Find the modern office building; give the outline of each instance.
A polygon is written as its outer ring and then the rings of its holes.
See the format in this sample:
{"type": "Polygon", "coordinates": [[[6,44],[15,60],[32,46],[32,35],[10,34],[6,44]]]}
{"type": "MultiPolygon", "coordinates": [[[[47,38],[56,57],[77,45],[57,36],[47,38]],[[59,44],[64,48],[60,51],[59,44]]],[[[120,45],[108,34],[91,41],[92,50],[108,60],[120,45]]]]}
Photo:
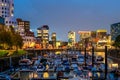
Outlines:
{"type": "Polygon", "coordinates": [[[28,47],[33,48],[35,47],[35,39],[34,32],[30,31],[26,31],[25,34],[25,36],[23,38],[23,44],[24,42],[23,48],[30,48],[28,47]]]}
{"type": "Polygon", "coordinates": [[[53,48],[56,48],[56,33],[54,31],[51,36],[51,39],[53,48]]]}
{"type": "Polygon", "coordinates": [[[97,34],[96,35],[98,39],[101,39],[106,38],[107,32],[108,31],[104,29],[100,29],[96,31],[97,34]]]}
{"type": "Polygon", "coordinates": [[[25,21],[19,18],[17,18],[17,21],[18,31],[23,31],[23,29],[26,33],[26,31],[30,31],[30,22],[29,21],[25,21]]]}
{"type": "Polygon", "coordinates": [[[0,30],[3,30],[4,24],[4,18],[0,17],[0,30]]]}
{"type": "Polygon", "coordinates": [[[78,31],[78,33],[80,36],[80,40],[84,40],[83,39],[91,37],[91,31],[78,31]]]}
{"type": "Polygon", "coordinates": [[[91,31],[78,31],[78,33],[80,36],[80,45],[82,48],[90,46],[89,45],[89,42],[91,46],[90,39],[91,41],[91,31]]]}
{"type": "Polygon", "coordinates": [[[19,18],[17,19],[17,23],[18,29],[17,30],[22,37],[23,39],[23,44],[24,42],[23,48],[33,47],[34,42],[35,44],[35,39],[34,32],[30,31],[30,22],[29,21],[25,21],[19,18]]]}
{"type": "Polygon", "coordinates": [[[75,45],[76,39],[76,35],[74,31],[69,31],[68,34],[68,46],[71,47],[75,45]]]}
{"type": "Polygon", "coordinates": [[[44,25],[41,27],[37,28],[37,36],[40,40],[42,47],[43,48],[47,48],[47,47],[49,43],[49,29],[48,25],[44,25]]]}
{"type": "Polygon", "coordinates": [[[14,26],[12,27],[16,26],[16,20],[14,18],[14,4],[13,0],[0,0],[0,16],[4,18],[5,18],[5,25],[10,26],[14,26]]]}
{"type": "Polygon", "coordinates": [[[3,17],[0,17],[0,24],[5,24],[5,21],[3,17]]]}
{"type": "MultiPolygon", "coordinates": [[[[96,36],[97,42],[96,47],[99,48],[103,48],[104,50],[105,46],[107,46],[109,42],[108,41],[108,37],[107,30],[103,29],[100,29],[96,31],[97,35],[96,36]]],[[[110,40],[109,39],[109,41],[110,41],[110,40]]]]}
{"type": "Polygon", "coordinates": [[[116,38],[119,34],[120,36],[120,22],[118,23],[112,24],[110,28],[111,40],[114,41],[115,41],[116,38]]]}

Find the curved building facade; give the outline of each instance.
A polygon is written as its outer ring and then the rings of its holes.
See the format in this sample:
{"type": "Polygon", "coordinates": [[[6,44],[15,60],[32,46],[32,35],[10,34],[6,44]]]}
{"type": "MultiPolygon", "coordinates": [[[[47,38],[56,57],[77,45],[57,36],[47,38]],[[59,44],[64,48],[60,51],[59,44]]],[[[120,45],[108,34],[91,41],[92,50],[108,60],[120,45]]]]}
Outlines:
{"type": "Polygon", "coordinates": [[[14,18],[14,4],[13,0],[0,0],[0,16],[4,18],[5,20],[5,25],[10,26],[10,25],[15,26],[16,24],[16,22],[14,18]]]}

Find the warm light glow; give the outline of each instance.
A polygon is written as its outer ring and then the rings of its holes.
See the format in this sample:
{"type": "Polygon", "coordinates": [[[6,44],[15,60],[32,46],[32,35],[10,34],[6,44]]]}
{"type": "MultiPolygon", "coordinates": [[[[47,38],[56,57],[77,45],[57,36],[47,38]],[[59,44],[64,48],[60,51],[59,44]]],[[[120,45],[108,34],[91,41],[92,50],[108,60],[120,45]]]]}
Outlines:
{"type": "Polygon", "coordinates": [[[39,77],[38,76],[35,72],[34,77],[35,78],[39,77]]]}
{"type": "Polygon", "coordinates": [[[3,6],[4,6],[3,2],[2,5],[3,6]]]}
{"type": "Polygon", "coordinates": [[[116,63],[111,64],[112,66],[112,68],[118,68],[118,64],[116,63]]]}
{"type": "Polygon", "coordinates": [[[107,32],[107,30],[102,29],[100,30],[100,29],[96,31],[98,32],[107,32]]]}
{"type": "Polygon", "coordinates": [[[29,47],[34,47],[35,46],[35,42],[32,42],[29,47]]]}
{"type": "Polygon", "coordinates": [[[59,51],[55,52],[55,54],[62,54],[60,53],[62,52],[59,51]]]}
{"type": "Polygon", "coordinates": [[[44,78],[49,78],[49,76],[48,72],[44,72],[43,75],[44,78]]]}

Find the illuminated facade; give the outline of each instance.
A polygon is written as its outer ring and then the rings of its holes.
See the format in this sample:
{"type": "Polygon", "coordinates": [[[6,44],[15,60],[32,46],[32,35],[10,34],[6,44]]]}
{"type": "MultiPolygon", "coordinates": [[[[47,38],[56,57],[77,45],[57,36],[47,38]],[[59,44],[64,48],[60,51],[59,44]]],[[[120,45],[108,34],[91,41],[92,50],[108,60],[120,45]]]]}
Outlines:
{"type": "Polygon", "coordinates": [[[14,5],[13,0],[0,0],[0,16],[4,18],[5,18],[5,25],[10,26],[10,25],[15,26],[16,26],[16,22],[14,18],[14,5]]]}
{"type": "Polygon", "coordinates": [[[24,31],[22,32],[30,31],[30,22],[28,21],[23,21],[22,19],[18,18],[17,17],[17,21],[18,31],[24,31]]]}
{"type": "Polygon", "coordinates": [[[47,47],[49,43],[49,29],[48,25],[44,25],[41,27],[37,28],[37,36],[40,40],[42,47],[43,48],[47,48],[47,47]]]}
{"type": "Polygon", "coordinates": [[[80,45],[82,48],[90,46],[89,45],[89,43],[91,39],[91,31],[78,31],[78,33],[80,36],[80,45]]]}
{"type": "Polygon", "coordinates": [[[68,46],[71,47],[75,45],[76,40],[76,36],[74,31],[69,31],[68,34],[68,46]]]}
{"type": "Polygon", "coordinates": [[[17,30],[22,37],[23,39],[23,44],[24,42],[23,48],[34,47],[35,41],[35,39],[34,32],[30,31],[30,22],[28,21],[24,21],[21,19],[17,19],[17,22],[18,30],[17,30]]]}
{"type": "Polygon", "coordinates": [[[114,41],[115,41],[115,39],[119,34],[120,36],[120,22],[118,23],[112,24],[110,30],[111,36],[111,40],[114,41]]]}
{"type": "Polygon", "coordinates": [[[84,40],[83,39],[91,37],[91,31],[78,31],[78,33],[80,36],[80,40],[84,40]]]}
{"type": "Polygon", "coordinates": [[[97,33],[96,37],[97,39],[97,43],[96,47],[99,48],[103,48],[104,50],[105,46],[108,46],[109,47],[111,43],[111,39],[110,38],[111,36],[107,34],[107,30],[101,29],[96,31],[97,33]]]}
{"type": "Polygon", "coordinates": [[[52,41],[53,48],[57,47],[56,46],[56,33],[52,33],[51,41],[52,41]]]}
{"type": "Polygon", "coordinates": [[[97,33],[96,37],[97,35],[97,38],[101,39],[105,38],[107,34],[107,30],[101,29],[100,29],[96,31],[97,33]]]}

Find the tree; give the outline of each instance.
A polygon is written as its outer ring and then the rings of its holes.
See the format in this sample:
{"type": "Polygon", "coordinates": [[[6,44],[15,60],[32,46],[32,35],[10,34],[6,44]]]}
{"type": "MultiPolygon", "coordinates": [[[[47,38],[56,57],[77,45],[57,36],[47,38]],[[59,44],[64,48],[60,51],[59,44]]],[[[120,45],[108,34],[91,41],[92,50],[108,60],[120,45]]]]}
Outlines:
{"type": "Polygon", "coordinates": [[[117,47],[115,48],[120,48],[120,36],[119,34],[116,38],[114,44],[113,42],[113,46],[117,47]]]}
{"type": "Polygon", "coordinates": [[[18,48],[22,48],[23,44],[23,40],[21,36],[20,37],[19,33],[16,32],[14,35],[14,46],[16,46],[16,50],[18,50],[18,48]]]}
{"type": "Polygon", "coordinates": [[[8,30],[6,26],[3,30],[0,31],[0,44],[1,48],[5,49],[9,49],[7,48],[11,49],[15,46],[17,51],[18,48],[21,48],[23,45],[23,40],[21,36],[20,36],[18,32],[15,32],[14,28],[11,26],[10,27],[8,30]]]}

